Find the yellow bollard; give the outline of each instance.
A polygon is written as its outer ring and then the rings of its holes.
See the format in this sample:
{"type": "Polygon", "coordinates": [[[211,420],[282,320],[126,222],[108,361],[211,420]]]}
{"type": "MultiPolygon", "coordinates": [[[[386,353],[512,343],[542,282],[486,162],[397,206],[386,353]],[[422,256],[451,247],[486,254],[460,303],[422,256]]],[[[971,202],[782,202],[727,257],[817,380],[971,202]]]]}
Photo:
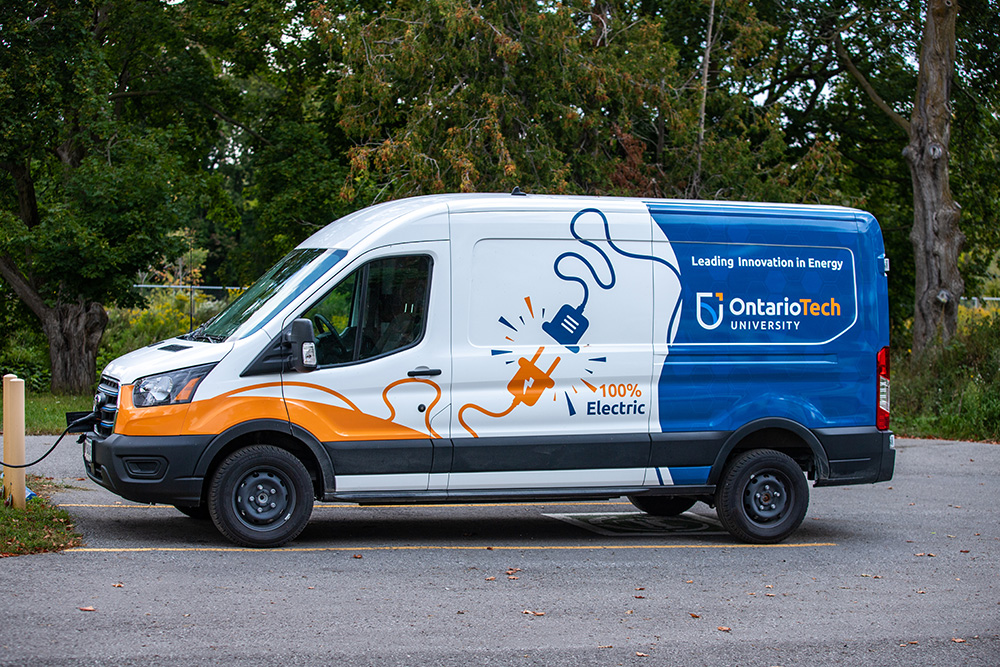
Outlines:
{"type": "MultiPolygon", "coordinates": [[[[24,412],[25,402],[24,381],[13,375],[4,375],[3,380],[3,442],[3,461],[13,465],[23,465],[25,461],[25,433],[24,412]]],[[[22,510],[26,508],[25,468],[10,468],[4,465],[3,490],[4,498],[10,498],[14,507],[22,510]]]]}

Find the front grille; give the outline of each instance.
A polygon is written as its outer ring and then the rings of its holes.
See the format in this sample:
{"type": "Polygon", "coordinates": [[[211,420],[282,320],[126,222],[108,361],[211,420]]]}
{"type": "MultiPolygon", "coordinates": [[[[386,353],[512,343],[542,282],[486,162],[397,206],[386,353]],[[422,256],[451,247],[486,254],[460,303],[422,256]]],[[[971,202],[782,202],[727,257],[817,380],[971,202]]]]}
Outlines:
{"type": "Polygon", "coordinates": [[[118,400],[120,383],[116,380],[106,376],[102,376],[97,391],[102,405],[98,413],[98,421],[94,428],[98,435],[106,437],[113,433],[118,407],[118,400]]]}

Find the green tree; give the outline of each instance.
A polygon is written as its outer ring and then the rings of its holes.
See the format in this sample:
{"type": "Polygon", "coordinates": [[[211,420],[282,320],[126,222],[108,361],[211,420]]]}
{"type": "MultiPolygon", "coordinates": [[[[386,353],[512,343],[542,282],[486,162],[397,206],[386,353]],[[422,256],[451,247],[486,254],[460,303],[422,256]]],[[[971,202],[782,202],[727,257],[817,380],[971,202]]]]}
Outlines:
{"type": "Polygon", "coordinates": [[[38,319],[48,341],[53,392],[85,392],[94,384],[96,353],[107,319],[103,303],[131,304],[139,297],[129,288],[136,273],[173,250],[167,233],[189,221],[219,187],[200,167],[214,140],[218,114],[210,112],[228,92],[217,86],[211,61],[177,32],[179,8],[153,3],[123,1],[115,3],[66,0],[11,0],[0,7],[0,185],[0,275],[38,319]]]}
{"type": "Polygon", "coordinates": [[[847,0],[828,0],[824,2],[758,2],[763,20],[785,28],[776,38],[772,68],[757,93],[765,104],[783,104],[787,136],[792,144],[809,137],[834,137],[849,169],[843,185],[881,219],[894,269],[890,277],[895,332],[902,333],[901,323],[912,318],[913,348],[919,351],[939,337],[945,342],[955,331],[958,301],[963,291],[963,275],[974,284],[997,248],[997,123],[996,48],[1000,47],[999,8],[995,0],[963,0],[961,14],[952,0],[911,0],[893,5],[847,0]]]}

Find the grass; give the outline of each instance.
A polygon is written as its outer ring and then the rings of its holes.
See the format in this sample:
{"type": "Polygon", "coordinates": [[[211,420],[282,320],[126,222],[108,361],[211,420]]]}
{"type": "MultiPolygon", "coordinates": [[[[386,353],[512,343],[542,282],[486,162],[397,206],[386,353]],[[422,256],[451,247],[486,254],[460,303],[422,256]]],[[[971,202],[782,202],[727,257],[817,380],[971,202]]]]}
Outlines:
{"type": "MultiPolygon", "coordinates": [[[[93,406],[93,393],[79,396],[29,392],[25,399],[25,430],[27,435],[59,435],[66,427],[65,412],[90,411],[93,406]]],[[[0,406],[2,406],[2,398],[0,398],[0,406]]]]}
{"type": "Polygon", "coordinates": [[[40,495],[28,501],[25,510],[16,509],[0,502],[0,558],[4,557],[56,551],[78,546],[82,543],[81,535],[76,532],[71,518],[67,512],[50,504],[47,498],[40,494],[51,492],[60,487],[51,480],[28,475],[27,486],[40,495]]]}
{"type": "Polygon", "coordinates": [[[916,437],[1000,442],[1000,313],[975,313],[966,315],[959,332],[949,344],[932,348],[919,357],[906,354],[894,354],[892,372],[892,426],[897,434],[916,437]]]}

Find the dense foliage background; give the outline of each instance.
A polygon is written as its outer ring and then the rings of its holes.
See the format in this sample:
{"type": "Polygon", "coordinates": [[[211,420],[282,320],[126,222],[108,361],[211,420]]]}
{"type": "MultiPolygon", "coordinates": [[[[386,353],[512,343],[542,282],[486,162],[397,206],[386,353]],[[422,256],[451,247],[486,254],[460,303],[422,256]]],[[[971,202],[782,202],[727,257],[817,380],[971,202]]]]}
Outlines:
{"type": "MultiPolygon", "coordinates": [[[[927,0],[905,0],[890,7],[865,0],[565,0],[394,0],[4,0],[0,9],[0,259],[38,298],[30,309],[9,279],[0,283],[0,364],[42,387],[54,369],[51,327],[42,332],[38,309],[86,308],[103,346],[86,350],[101,362],[171,323],[186,330],[191,304],[133,289],[134,282],[246,285],[308,234],[343,214],[385,199],[436,192],[523,190],[536,193],[574,193],[826,203],[863,207],[880,219],[892,265],[890,280],[893,343],[904,356],[909,348],[914,298],[913,189],[903,150],[909,138],[848,72],[844,53],[871,84],[889,112],[909,118],[914,102],[927,0]]],[[[951,99],[951,185],[966,242],[959,261],[967,295],[998,294],[996,258],[1000,242],[1000,59],[1000,1],[961,0],[955,29],[956,63],[951,99]]]]}

